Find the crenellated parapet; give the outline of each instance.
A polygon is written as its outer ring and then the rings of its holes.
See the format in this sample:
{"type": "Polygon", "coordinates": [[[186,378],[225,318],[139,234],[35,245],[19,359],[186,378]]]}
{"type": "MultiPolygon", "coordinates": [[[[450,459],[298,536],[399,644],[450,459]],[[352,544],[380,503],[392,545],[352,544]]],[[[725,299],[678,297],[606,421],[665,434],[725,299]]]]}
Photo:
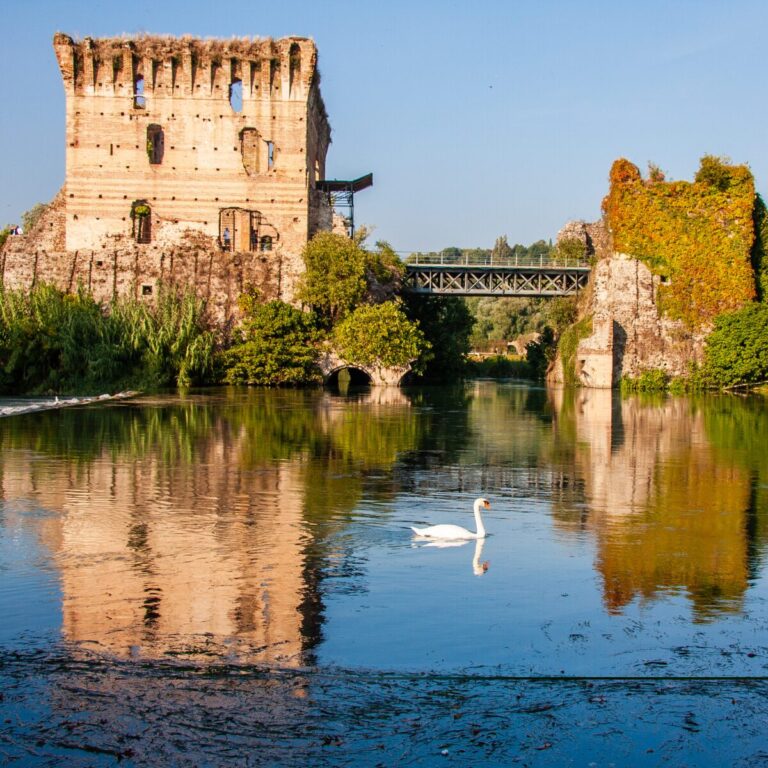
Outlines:
{"type": "Polygon", "coordinates": [[[133,98],[141,88],[145,97],[155,95],[167,98],[188,97],[229,101],[231,86],[242,83],[242,100],[264,99],[307,100],[317,77],[317,48],[309,38],[290,37],[277,40],[244,38],[227,40],[145,36],[74,40],[66,34],[58,33],[54,37],[54,46],[67,95],[122,95],[133,98]]]}

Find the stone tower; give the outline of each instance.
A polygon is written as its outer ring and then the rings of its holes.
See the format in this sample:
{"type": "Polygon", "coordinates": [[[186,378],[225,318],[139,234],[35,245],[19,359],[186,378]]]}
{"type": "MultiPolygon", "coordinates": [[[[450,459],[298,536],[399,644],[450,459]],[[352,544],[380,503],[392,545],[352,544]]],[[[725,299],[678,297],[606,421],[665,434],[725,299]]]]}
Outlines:
{"type": "Polygon", "coordinates": [[[35,250],[33,280],[47,280],[69,290],[83,283],[101,300],[131,289],[144,296],[152,295],[159,280],[188,284],[211,300],[212,309],[222,321],[232,314],[237,295],[247,283],[259,286],[266,298],[292,299],[297,276],[302,270],[300,251],[316,231],[332,227],[332,212],[327,193],[314,188],[324,176],[331,131],[320,92],[316,45],[307,38],[206,40],[149,36],[76,41],[58,32],[53,41],[66,92],[66,177],[63,190],[44,226],[52,228],[41,237],[14,238],[26,241],[27,259],[22,266],[15,257],[25,249],[20,241],[2,258],[3,281],[11,287],[29,283],[30,250],[35,250]]]}

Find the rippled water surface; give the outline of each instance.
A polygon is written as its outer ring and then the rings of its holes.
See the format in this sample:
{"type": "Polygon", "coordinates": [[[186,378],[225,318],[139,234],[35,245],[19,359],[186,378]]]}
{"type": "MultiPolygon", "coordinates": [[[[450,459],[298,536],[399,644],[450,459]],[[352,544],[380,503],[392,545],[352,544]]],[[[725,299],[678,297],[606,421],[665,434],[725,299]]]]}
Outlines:
{"type": "Polygon", "coordinates": [[[0,419],[0,617],[0,762],[26,764],[372,764],[497,764],[501,761],[541,764],[707,764],[716,750],[751,765],[768,754],[758,721],[768,715],[763,678],[768,674],[768,586],[765,567],[768,538],[768,410],[761,398],[638,399],[600,391],[565,392],[483,381],[454,389],[364,391],[348,397],[321,392],[223,390],[182,396],[152,397],[0,419]],[[426,546],[411,535],[410,524],[454,523],[473,528],[472,501],[480,495],[490,499],[487,540],[454,546],[426,546]]]}

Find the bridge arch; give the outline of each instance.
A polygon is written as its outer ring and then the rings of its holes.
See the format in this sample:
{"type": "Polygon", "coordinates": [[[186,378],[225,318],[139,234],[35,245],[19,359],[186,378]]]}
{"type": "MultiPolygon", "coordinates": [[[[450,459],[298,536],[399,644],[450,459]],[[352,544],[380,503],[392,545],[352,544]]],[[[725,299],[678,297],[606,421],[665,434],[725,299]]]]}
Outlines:
{"type": "Polygon", "coordinates": [[[354,386],[369,385],[372,383],[372,375],[361,366],[345,365],[341,365],[324,375],[324,382],[326,386],[339,385],[339,378],[342,372],[348,372],[350,377],[350,384],[354,386]]]}
{"type": "Polygon", "coordinates": [[[411,370],[411,366],[368,366],[349,362],[340,357],[334,350],[328,350],[322,356],[319,362],[319,367],[326,385],[331,382],[331,377],[336,376],[342,369],[354,370],[366,376],[369,380],[371,386],[385,386],[396,387],[400,386],[406,376],[411,370]]]}

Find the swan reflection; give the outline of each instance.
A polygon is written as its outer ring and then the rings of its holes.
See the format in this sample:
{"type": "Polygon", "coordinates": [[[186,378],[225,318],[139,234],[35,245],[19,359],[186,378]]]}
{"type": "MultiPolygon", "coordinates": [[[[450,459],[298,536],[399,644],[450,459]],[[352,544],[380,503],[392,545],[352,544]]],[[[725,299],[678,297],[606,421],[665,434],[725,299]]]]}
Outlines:
{"type": "MultiPolygon", "coordinates": [[[[469,542],[468,540],[441,540],[431,539],[427,537],[414,537],[414,546],[419,547],[443,548],[460,547],[466,546],[469,542]]],[[[476,539],[475,544],[472,562],[472,568],[474,575],[481,576],[489,569],[489,561],[480,561],[485,543],[485,539],[476,539]]]]}

